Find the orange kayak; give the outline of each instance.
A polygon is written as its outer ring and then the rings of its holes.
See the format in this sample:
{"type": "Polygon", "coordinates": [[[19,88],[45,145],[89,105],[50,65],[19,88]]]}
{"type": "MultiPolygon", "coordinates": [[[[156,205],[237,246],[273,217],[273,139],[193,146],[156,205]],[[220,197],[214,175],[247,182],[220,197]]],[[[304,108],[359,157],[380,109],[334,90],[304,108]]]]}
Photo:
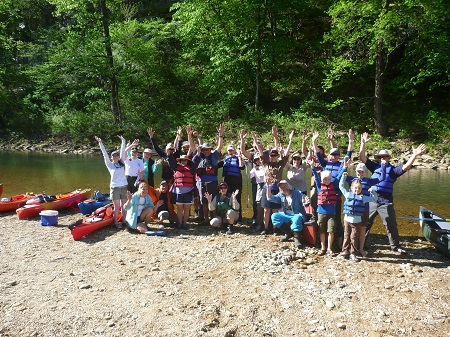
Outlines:
{"type": "Polygon", "coordinates": [[[26,219],[31,217],[36,216],[43,210],[55,210],[67,208],[75,206],[76,207],[79,202],[89,198],[91,193],[91,189],[86,189],[82,190],[77,190],[60,195],[56,196],[54,201],[43,202],[38,204],[28,204],[16,210],[19,219],[26,219]]]}
{"type": "MultiPolygon", "coordinates": [[[[78,240],[81,238],[94,231],[112,224],[114,223],[114,206],[112,203],[105,206],[99,208],[95,211],[88,217],[84,221],[79,224],[71,225],[69,227],[74,240],[78,240]]],[[[120,222],[122,217],[120,213],[118,220],[120,222]]]]}
{"type": "Polygon", "coordinates": [[[11,198],[4,198],[0,199],[0,212],[5,212],[14,211],[18,209],[22,204],[25,204],[27,200],[33,199],[35,195],[31,193],[25,193],[27,194],[22,194],[10,197],[11,198]],[[5,201],[1,201],[1,200],[5,200],[5,201]]]}

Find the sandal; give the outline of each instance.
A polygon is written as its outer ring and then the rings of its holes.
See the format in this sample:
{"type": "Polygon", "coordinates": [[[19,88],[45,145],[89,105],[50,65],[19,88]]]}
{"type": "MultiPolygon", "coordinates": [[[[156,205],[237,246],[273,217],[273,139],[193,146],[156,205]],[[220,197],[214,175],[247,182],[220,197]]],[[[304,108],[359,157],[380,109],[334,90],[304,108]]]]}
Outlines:
{"type": "Polygon", "coordinates": [[[368,254],[368,252],[363,250],[360,250],[360,253],[361,257],[366,257],[368,254]]]}
{"type": "Polygon", "coordinates": [[[326,254],[331,257],[334,257],[335,256],[333,252],[334,251],[328,250],[327,250],[326,254]]]}
{"type": "Polygon", "coordinates": [[[320,252],[316,255],[321,256],[322,256],[326,254],[326,250],[320,250],[320,252]]]}

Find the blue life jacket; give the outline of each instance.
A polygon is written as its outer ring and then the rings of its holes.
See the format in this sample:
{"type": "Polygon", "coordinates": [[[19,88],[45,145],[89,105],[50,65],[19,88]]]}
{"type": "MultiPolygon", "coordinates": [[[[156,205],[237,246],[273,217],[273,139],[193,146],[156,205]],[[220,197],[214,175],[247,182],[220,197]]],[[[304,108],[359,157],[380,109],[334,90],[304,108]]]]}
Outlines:
{"type": "MultiPolygon", "coordinates": [[[[390,175],[393,173],[393,166],[391,165],[387,165],[386,168],[386,175],[385,180],[382,181],[376,185],[373,188],[377,193],[392,196],[394,183],[396,180],[396,178],[394,178],[390,175]]],[[[381,173],[381,167],[378,167],[373,173],[371,178],[378,178],[381,173]]]]}
{"type": "Polygon", "coordinates": [[[210,156],[206,157],[202,154],[200,154],[200,161],[198,166],[197,167],[197,173],[200,177],[205,176],[213,176],[217,177],[218,170],[217,169],[218,159],[216,153],[217,152],[212,152],[210,156]]]}
{"type": "Polygon", "coordinates": [[[355,195],[351,192],[349,192],[348,196],[344,204],[344,209],[343,213],[346,214],[357,216],[361,216],[364,214],[365,210],[365,204],[363,201],[363,195],[355,195]]]}
{"type": "Polygon", "coordinates": [[[324,170],[331,171],[332,177],[333,178],[332,181],[338,176],[342,163],[339,161],[338,161],[335,163],[328,161],[324,169],[324,170]]]}
{"type": "Polygon", "coordinates": [[[233,157],[229,156],[227,156],[224,160],[222,176],[224,177],[229,176],[241,177],[241,174],[239,166],[239,161],[238,157],[234,156],[233,157]]]}

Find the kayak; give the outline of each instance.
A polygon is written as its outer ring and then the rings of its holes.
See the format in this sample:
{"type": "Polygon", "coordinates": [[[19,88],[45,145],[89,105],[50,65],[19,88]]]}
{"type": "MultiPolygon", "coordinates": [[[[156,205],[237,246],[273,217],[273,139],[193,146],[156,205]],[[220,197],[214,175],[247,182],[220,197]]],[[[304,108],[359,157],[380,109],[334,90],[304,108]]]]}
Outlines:
{"type": "Polygon", "coordinates": [[[97,191],[94,196],[94,198],[90,198],[86,200],[82,201],[78,203],[78,206],[82,214],[85,215],[90,214],[99,208],[104,206],[112,202],[110,198],[109,199],[109,194],[103,194],[97,195],[97,191]]]}
{"type": "MultiPolygon", "coordinates": [[[[83,237],[91,233],[96,230],[114,224],[114,205],[111,203],[96,210],[88,217],[83,221],[79,220],[79,224],[70,225],[69,228],[74,240],[78,240],[83,237]]],[[[121,214],[119,213],[118,223],[121,221],[121,214]]]]}
{"type": "Polygon", "coordinates": [[[437,250],[446,256],[450,258],[450,221],[442,216],[433,212],[422,206],[420,206],[419,219],[421,229],[424,236],[437,250]]]}
{"type": "Polygon", "coordinates": [[[307,218],[305,222],[303,224],[303,228],[301,232],[302,239],[308,244],[313,246],[316,245],[317,237],[316,230],[317,226],[316,221],[314,217],[314,210],[311,205],[309,205],[304,207],[307,214],[307,218]]]}
{"type": "Polygon", "coordinates": [[[3,189],[3,184],[0,184],[0,197],[2,195],[3,189]]]}
{"type": "Polygon", "coordinates": [[[29,200],[33,199],[35,195],[31,193],[25,193],[27,194],[22,194],[10,197],[11,198],[1,198],[0,201],[0,212],[4,212],[15,211],[29,200]]]}
{"type": "Polygon", "coordinates": [[[85,189],[83,190],[77,190],[56,196],[53,201],[43,202],[36,204],[28,204],[16,210],[19,219],[26,219],[31,217],[36,216],[43,210],[55,210],[67,208],[75,206],[76,207],[79,202],[86,199],[90,197],[91,189],[85,189]]]}

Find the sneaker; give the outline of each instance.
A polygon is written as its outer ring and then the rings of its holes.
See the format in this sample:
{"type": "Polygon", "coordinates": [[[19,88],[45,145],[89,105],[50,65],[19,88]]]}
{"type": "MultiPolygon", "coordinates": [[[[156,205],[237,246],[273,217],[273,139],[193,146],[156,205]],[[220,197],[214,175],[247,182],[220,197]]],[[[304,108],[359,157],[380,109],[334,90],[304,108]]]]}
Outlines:
{"type": "Polygon", "coordinates": [[[272,230],[268,229],[264,229],[260,234],[263,235],[268,235],[273,234],[272,230]]]}
{"type": "Polygon", "coordinates": [[[226,233],[227,235],[231,235],[235,233],[233,232],[232,229],[229,228],[226,233]]]}
{"type": "Polygon", "coordinates": [[[120,229],[124,229],[125,228],[122,223],[117,223],[113,225],[116,227],[114,228],[120,229]]]}
{"type": "Polygon", "coordinates": [[[349,259],[350,260],[353,262],[360,262],[360,259],[357,258],[356,255],[352,254],[350,254],[349,259]]]}
{"type": "Polygon", "coordinates": [[[286,234],[279,240],[282,242],[287,242],[294,236],[286,234]]]}
{"type": "Polygon", "coordinates": [[[348,259],[349,257],[349,253],[345,252],[342,252],[338,255],[341,257],[345,259],[348,259]]]}

